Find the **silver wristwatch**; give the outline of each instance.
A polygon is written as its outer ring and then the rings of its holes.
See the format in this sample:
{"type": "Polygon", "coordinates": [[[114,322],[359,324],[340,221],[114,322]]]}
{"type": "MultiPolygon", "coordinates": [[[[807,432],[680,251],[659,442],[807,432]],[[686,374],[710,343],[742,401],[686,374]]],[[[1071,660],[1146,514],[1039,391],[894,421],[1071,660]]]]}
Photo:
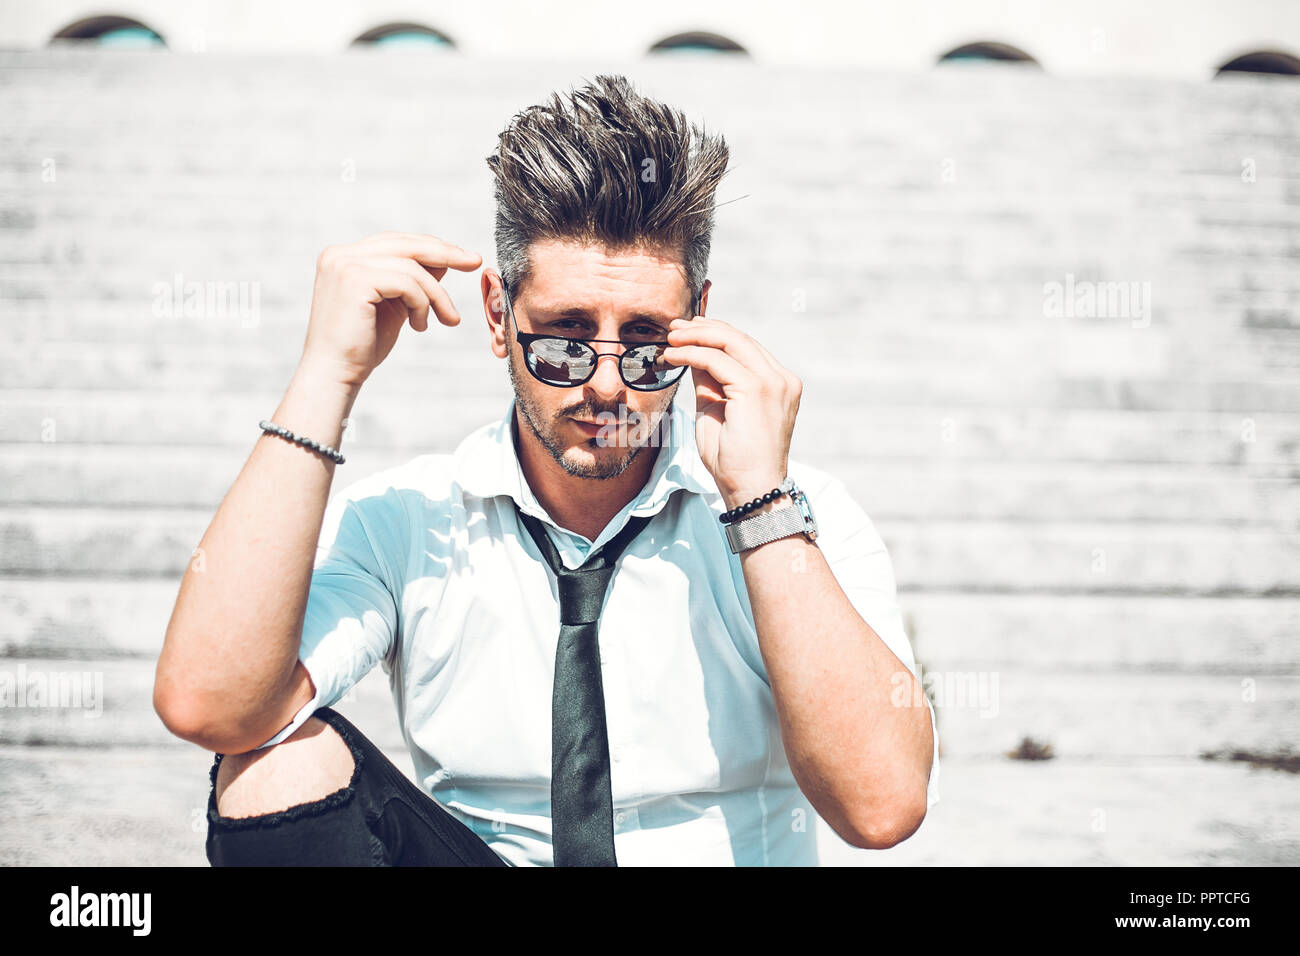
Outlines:
{"type": "Polygon", "coordinates": [[[770,511],[745,517],[726,525],[726,535],[732,553],[739,553],[777,539],[803,533],[812,541],[817,538],[817,524],[806,496],[788,476],[779,487],[788,493],[794,507],[779,507],[770,511]]]}

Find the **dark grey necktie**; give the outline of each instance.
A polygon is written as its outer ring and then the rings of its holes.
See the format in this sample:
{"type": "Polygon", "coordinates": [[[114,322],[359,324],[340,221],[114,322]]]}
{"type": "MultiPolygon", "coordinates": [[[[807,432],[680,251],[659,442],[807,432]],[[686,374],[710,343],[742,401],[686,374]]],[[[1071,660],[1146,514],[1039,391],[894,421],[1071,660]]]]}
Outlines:
{"type": "Polygon", "coordinates": [[[598,640],[598,624],[607,590],[620,554],[651,518],[634,516],[613,539],[591,554],[578,569],[567,569],[538,518],[523,513],[515,504],[518,515],[557,578],[562,622],[556,652],[552,714],[552,838],[555,866],[617,866],[613,838],[613,816],[609,750],[598,640]]]}

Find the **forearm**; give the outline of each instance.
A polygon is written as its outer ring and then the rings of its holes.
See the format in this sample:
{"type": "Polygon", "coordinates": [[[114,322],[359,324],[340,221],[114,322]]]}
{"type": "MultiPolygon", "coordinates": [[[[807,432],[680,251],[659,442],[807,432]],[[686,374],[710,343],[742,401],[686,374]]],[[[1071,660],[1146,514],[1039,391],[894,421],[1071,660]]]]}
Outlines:
{"type": "MultiPolygon", "coordinates": [[[[156,709],[173,729],[198,729],[214,722],[255,725],[270,718],[284,696],[295,667],[317,542],[336,464],[331,459],[273,435],[263,434],[209,525],[183,577],[158,664],[154,696],[156,709]]],[[[300,366],[271,420],[295,433],[339,449],[343,430],[358,388],[338,384],[318,370],[300,366]]]]}
{"type": "MultiPolygon", "coordinates": [[[[790,766],[801,788],[822,817],[845,839],[858,846],[890,846],[911,834],[924,816],[926,787],[933,751],[931,720],[915,678],[857,612],[837,582],[819,547],[797,534],[742,552],[740,557],[762,653],[790,766]]],[[[778,500],[763,511],[782,505],[778,500]]]]}

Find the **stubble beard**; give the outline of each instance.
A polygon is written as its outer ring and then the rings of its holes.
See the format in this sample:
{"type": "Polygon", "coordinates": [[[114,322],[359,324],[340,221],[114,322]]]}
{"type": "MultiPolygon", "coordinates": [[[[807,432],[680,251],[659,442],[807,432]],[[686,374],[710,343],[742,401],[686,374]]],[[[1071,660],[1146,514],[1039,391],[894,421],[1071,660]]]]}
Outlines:
{"type": "MultiPolygon", "coordinates": [[[[602,453],[611,446],[599,446],[600,437],[589,438],[582,446],[593,449],[594,459],[575,458],[576,450],[557,435],[557,431],[563,427],[564,418],[554,423],[548,421],[546,414],[531,401],[521,379],[529,374],[516,369],[514,347],[507,362],[511,383],[515,396],[515,407],[532,432],[556,462],[571,476],[598,480],[615,478],[627,470],[646,446],[632,442],[621,457],[602,453]]],[[[661,412],[666,415],[678,385],[669,390],[669,398],[661,412]]],[[[650,417],[658,423],[658,416],[651,412],[650,417]]],[[[600,415],[592,416],[601,421],[600,415]]]]}

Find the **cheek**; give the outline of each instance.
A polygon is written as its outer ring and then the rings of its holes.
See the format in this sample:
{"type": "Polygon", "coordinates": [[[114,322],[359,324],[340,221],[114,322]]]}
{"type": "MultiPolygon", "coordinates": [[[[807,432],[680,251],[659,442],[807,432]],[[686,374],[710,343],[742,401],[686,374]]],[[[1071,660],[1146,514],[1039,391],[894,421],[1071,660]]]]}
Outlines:
{"type": "Polygon", "coordinates": [[[659,401],[652,405],[630,407],[627,417],[629,428],[635,428],[639,431],[649,433],[657,421],[660,428],[664,428],[669,420],[672,401],[671,397],[667,402],[659,401]]]}

